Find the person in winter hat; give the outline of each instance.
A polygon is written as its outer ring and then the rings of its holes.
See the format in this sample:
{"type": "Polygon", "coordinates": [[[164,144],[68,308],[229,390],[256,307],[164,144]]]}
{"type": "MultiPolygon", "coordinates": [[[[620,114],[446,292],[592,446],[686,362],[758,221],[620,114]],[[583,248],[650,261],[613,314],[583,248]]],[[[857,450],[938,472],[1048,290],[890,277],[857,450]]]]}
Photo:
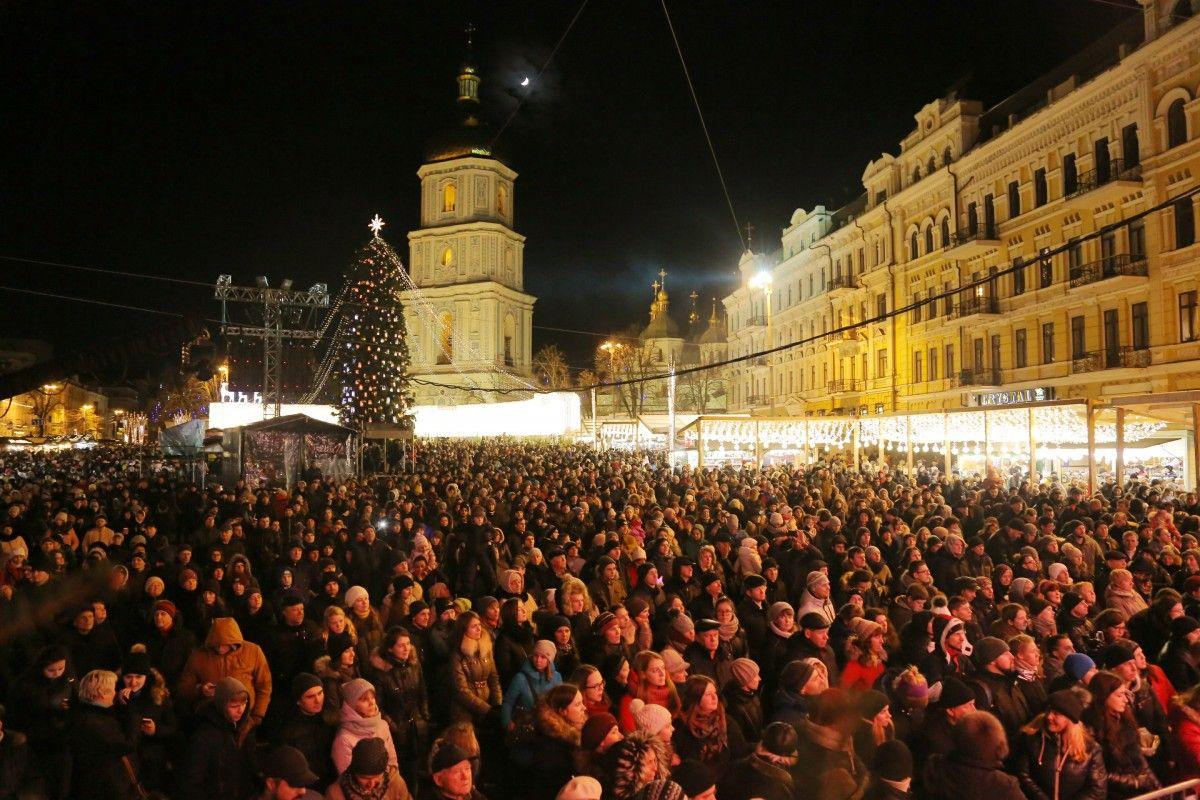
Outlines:
{"type": "Polygon", "coordinates": [[[383,740],[388,757],[387,764],[398,769],[398,760],[388,726],[380,714],[374,686],[363,678],[357,678],[341,686],[342,701],[340,722],[332,747],[332,757],[335,769],[339,776],[347,770],[353,757],[354,747],[360,740],[375,737],[383,740]]]}
{"type": "Polygon", "coordinates": [[[725,705],[727,724],[736,725],[743,740],[749,744],[758,741],[764,724],[763,707],[761,697],[761,681],[759,665],[749,658],[737,658],[731,664],[731,671],[734,678],[725,689],[723,693],[725,705]]]}
{"type": "Polygon", "coordinates": [[[383,739],[376,737],[360,739],[353,747],[351,760],[347,768],[333,785],[329,787],[325,795],[325,800],[411,800],[411,795],[405,782],[395,767],[389,764],[387,747],[383,739]]]}
{"type": "Polygon", "coordinates": [[[606,776],[602,783],[611,793],[612,800],[632,800],[642,788],[655,779],[659,771],[658,756],[649,736],[639,731],[627,737],[614,745],[608,758],[606,776]]]}
{"type": "Polygon", "coordinates": [[[603,790],[601,784],[596,778],[589,776],[576,776],[563,786],[556,796],[555,800],[601,800],[603,790]]]}
{"type": "Polygon", "coordinates": [[[907,800],[911,795],[911,788],[914,771],[914,758],[909,748],[902,740],[894,739],[881,743],[876,750],[870,764],[872,775],[872,780],[863,800],[907,800]]]}
{"type": "Polygon", "coordinates": [[[1089,800],[1107,796],[1107,777],[1101,749],[1081,722],[1086,701],[1081,690],[1063,689],[1049,695],[1045,712],[1036,716],[1023,726],[1014,744],[1013,768],[1027,797],[1039,800],[1089,800]]]}
{"type": "Polygon", "coordinates": [[[557,651],[553,642],[544,639],[536,641],[531,655],[525,662],[504,693],[504,699],[501,709],[501,723],[506,730],[514,725],[514,718],[531,714],[538,698],[564,681],[553,664],[557,651]]]}
{"type": "Polygon", "coordinates": [[[183,760],[175,774],[174,796],[184,800],[205,800],[209,798],[246,798],[252,793],[254,782],[253,756],[256,744],[254,727],[249,719],[250,692],[237,678],[226,677],[218,680],[213,688],[213,698],[199,709],[196,728],[184,752],[183,760]]]}

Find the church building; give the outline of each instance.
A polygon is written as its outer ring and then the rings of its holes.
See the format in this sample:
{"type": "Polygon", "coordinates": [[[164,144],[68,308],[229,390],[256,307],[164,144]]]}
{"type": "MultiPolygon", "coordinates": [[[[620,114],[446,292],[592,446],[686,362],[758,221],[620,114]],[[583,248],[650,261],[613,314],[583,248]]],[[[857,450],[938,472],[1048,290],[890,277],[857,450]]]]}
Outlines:
{"type": "Polygon", "coordinates": [[[515,172],[494,152],[495,133],[479,116],[479,74],[469,54],[457,76],[459,123],[432,139],[417,175],[421,183],[420,228],[409,232],[409,270],[412,286],[402,294],[411,360],[412,389],[416,403],[445,405],[523,399],[520,389],[530,387],[531,333],[534,297],[524,292],[523,255],[524,238],[513,229],[515,172]]]}

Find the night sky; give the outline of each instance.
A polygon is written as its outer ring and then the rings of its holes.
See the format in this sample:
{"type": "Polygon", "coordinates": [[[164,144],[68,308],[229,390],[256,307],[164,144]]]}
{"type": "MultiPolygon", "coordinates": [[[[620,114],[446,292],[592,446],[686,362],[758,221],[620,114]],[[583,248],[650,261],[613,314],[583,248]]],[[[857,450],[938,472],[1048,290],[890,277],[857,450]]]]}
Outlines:
{"type": "MultiPolygon", "coordinates": [[[[578,8],[578,2],[154,2],[9,2],[2,11],[5,166],[1,172],[0,254],[209,281],[226,272],[247,283],[257,274],[334,285],[377,211],[390,223],[383,232],[406,258],[405,233],[417,222],[417,170],[426,140],[454,118],[455,75],[469,18],[478,29],[476,51],[484,80],[485,116],[498,128],[516,105],[521,77],[534,75],[578,8]]],[[[943,0],[815,2],[673,2],[671,11],[740,220],[754,224],[756,242],[771,250],[795,207],[840,206],[861,191],[859,179],[869,159],[897,149],[920,107],[959,83],[986,103],[996,102],[1138,11],[1134,0],[943,0]]],[[[516,229],[526,236],[526,290],[535,295],[535,345],[558,342],[575,366],[585,365],[597,339],[536,326],[609,332],[646,318],[652,279],[664,267],[677,318],[685,317],[687,292],[727,293],[741,248],[658,2],[650,0],[592,0],[497,145],[517,171],[516,229]]],[[[0,335],[44,337],[62,348],[150,327],[164,318],[0,291],[0,335]]],[[[210,290],[0,261],[0,284],[155,308],[217,314],[210,290]]]]}

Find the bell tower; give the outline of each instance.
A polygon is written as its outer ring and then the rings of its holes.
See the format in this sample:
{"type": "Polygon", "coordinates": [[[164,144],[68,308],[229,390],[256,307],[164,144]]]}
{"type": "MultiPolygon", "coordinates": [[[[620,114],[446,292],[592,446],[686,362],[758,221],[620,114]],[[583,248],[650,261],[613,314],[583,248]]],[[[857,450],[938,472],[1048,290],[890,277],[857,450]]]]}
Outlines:
{"type": "Polygon", "coordinates": [[[456,75],[458,123],[429,140],[425,163],[416,171],[421,184],[420,227],[409,232],[409,272],[416,289],[403,296],[409,333],[412,373],[441,386],[413,382],[416,403],[454,404],[513,398],[493,392],[522,385],[515,377],[530,374],[532,311],[536,298],[523,292],[523,237],[514,230],[514,185],[518,174],[495,152],[495,134],[481,118],[479,98],[481,80],[472,52],[474,28],[468,27],[467,51],[456,75]]]}

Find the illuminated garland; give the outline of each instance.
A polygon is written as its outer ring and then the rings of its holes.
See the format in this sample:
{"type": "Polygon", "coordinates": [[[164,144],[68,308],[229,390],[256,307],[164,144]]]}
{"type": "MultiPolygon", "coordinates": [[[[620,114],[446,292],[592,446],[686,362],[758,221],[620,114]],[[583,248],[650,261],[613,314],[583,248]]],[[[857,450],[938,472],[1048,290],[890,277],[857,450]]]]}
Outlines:
{"type": "Polygon", "coordinates": [[[409,355],[404,318],[399,300],[403,268],[398,256],[376,230],[374,236],[359,252],[355,263],[345,275],[347,312],[342,317],[345,339],[337,349],[338,371],[341,380],[340,415],[343,423],[353,427],[372,424],[395,425],[411,425],[410,413],[413,401],[409,388],[409,355]]]}

